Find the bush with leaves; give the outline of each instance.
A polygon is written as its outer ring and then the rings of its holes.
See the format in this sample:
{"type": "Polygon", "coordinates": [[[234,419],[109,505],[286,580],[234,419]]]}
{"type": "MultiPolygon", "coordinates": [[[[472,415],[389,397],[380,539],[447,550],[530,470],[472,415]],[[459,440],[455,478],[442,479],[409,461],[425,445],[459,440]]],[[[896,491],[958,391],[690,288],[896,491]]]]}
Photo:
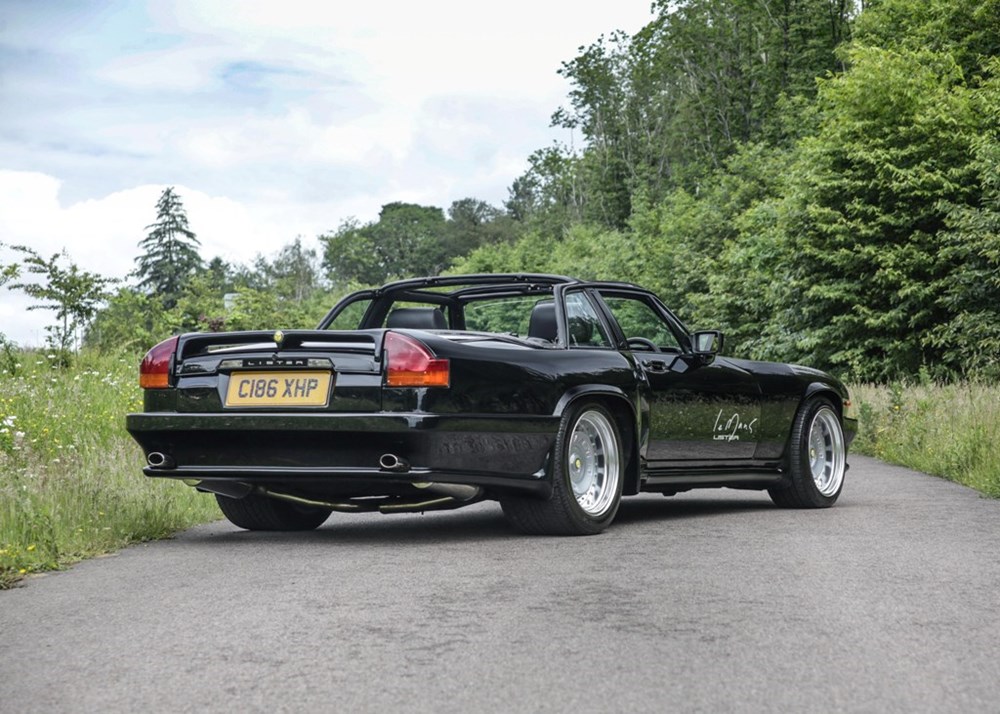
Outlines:
{"type": "Polygon", "coordinates": [[[11,248],[23,255],[22,265],[25,274],[41,277],[41,282],[21,282],[10,285],[11,289],[18,289],[42,303],[28,306],[28,310],[52,310],[56,312],[57,323],[46,328],[48,335],[47,341],[50,348],[58,353],[62,361],[68,361],[72,352],[76,350],[78,330],[86,328],[107,296],[107,287],[118,281],[80,270],[76,264],[71,262],[65,252],[55,254],[47,259],[28,246],[16,245],[11,248]]]}

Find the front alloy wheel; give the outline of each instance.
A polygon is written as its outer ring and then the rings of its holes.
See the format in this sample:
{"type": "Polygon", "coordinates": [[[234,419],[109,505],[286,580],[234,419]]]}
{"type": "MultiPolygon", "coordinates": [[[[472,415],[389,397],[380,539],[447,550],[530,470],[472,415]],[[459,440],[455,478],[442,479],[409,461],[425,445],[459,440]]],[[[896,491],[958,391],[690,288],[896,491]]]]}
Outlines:
{"type": "Polygon", "coordinates": [[[822,407],[813,418],[809,433],[809,442],[808,455],[810,471],[815,485],[820,494],[826,497],[835,497],[840,491],[845,473],[846,457],[843,432],[837,415],[828,407],[822,407]]]}
{"type": "Polygon", "coordinates": [[[769,494],[776,505],[793,508],[824,508],[833,505],[838,498],[842,489],[846,470],[846,443],[839,415],[827,399],[818,398],[808,401],[796,416],[789,445],[789,479],[786,484],[769,489],[769,494]]]}

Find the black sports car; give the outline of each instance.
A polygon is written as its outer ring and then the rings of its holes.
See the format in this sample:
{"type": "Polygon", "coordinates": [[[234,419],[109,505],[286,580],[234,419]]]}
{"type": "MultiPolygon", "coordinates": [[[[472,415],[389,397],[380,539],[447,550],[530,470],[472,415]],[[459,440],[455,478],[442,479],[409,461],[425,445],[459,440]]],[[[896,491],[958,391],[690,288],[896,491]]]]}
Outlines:
{"type": "Polygon", "coordinates": [[[831,507],[843,489],[847,448],[857,429],[844,384],[826,373],[799,366],[721,357],[724,336],[718,331],[690,332],[653,293],[633,285],[536,274],[438,276],[401,281],[348,295],[333,308],[316,330],[185,334],[161,342],[145,356],[140,370],[145,412],[127,415],[126,427],[147,454],[146,476],[180,479],[202,491],[214,493],[226,518],[246,529],[295,530],[316,528],[333,512],[418,512],[459,507],[484,499],[498,500],[509,522],[524,533],[594,535],[613,521],[622,496],[646,492],[674,493],[700,487],[765,488],[779,507],[831,507]]]}

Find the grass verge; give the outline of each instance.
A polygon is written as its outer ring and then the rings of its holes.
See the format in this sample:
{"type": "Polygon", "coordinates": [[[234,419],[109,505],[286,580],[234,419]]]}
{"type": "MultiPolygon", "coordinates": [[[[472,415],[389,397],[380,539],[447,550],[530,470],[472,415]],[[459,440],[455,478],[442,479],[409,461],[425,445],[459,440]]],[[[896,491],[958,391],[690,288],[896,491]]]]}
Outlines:
{"type": "Polygon", "coordinates": [[[142,452],[124,430],[124,414],[141,408],[141,396],[136,377],[138,358],[132,355],[111,357],[83,354],[71,368],[61,368],[44,352],[18,352],[0,374],[0,589],[8,588],[27,574],[60,568],[87,557],[117,550],[131,543],[163,537],[186,527],[221,517],[213,500],[180,483],[150,480],[141,474],[142,452]]]}
{"type": "Polygon", "coordinates": [[[1000,386],[973,382],[942,385],[930,384],[877,386],[873,385],[857,385],[850,387],[851,399],[859,405],[860,431],[853,448],[859,452],[972,487],[992,497],[1000,497],[1000,402],[1000,386]]]}

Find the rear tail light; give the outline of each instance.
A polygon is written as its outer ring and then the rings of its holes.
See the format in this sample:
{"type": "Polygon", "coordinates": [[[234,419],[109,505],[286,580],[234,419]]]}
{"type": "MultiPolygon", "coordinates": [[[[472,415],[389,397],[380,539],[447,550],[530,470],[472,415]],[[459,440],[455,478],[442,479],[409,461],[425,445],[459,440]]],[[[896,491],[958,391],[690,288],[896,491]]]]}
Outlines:
{"type": "Polygon", "coordinates": [[[141,363],[139,383],[143,389],[163,389],[169,387],[170,369],[179,338],[174,336],[156,345],[146,354],[141,363]]]}
{"type": "Polygon", "coordinates": [[[390,387],[426,387],[435,386],[448,387],[450,378],[448,359],[436,358],[428,348],[416,339],[399,333],[387,332],[385,336],[384,348],[386,367],[386,385],[390,387]]]}

